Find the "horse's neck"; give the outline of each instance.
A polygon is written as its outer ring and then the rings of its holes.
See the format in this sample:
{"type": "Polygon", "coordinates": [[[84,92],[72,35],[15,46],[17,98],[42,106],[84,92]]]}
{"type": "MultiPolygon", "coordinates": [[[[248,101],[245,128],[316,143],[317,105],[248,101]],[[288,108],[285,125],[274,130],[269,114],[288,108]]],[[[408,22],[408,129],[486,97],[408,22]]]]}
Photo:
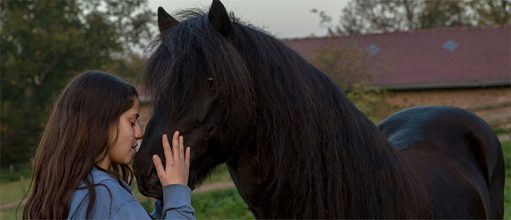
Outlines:
{"type": "Polygon", "coordinates": [[[245,201],[249,208],[256,217],[260,217],[264,215],[262,208],[258,206],[259,202],[253,202],[258,201],[259,195],[261,192],[261,183],[264,179],[261,174],[261,169],[260,165],[257,161],[258,155],[254,153],[243,153],[235,157],[231,158],[231,160],[227,161],[227,166],[229,170],[231,177],[239,192],[241,196],[245,201]]]}
{"type": "Polygon", "coordinates": [[[394,152],[395,150],[388,138],[378,127],[375,123],[374,123],[361,111],[356,107],[357,106],[342,94],[344,112],[341,124],[340,126],[349,128],[352,132],[350,136],[358,139],[361,143],[367,143],[368,147],[377,148],[381,148],[385,149],[390,152],[394,152]],[[372,145],[371,142],[375,142],[372,145]]]}
{"type": "MultiPolygon", "coordinates": [[[[345,162],[352,163],[355,169],[361,167],[368,170],[363,172],[374,172],[373,174],[367,173],[369,175],[373,175],[373,181],[382,181],[379,183],[386,183],[386,181],[396,179],[409,180],[413,179],[414,173],[407,170],[406,162],[403,160],[401,152],[396,148],[392,144],[384,132],[382,131],[350,101],[346,99],[346,103],[345,108],[347,108],[345,117],[342,121],[342,127],[346,127],[350,130],[343,134],[351,137],[350,141],[345,142],[346,146],[341,147],[351,148],[346,150],[348,154],[345,162]],[[379,170],[382,172],[375,172],[379,170]],[[379,175],[383,173],[385,175],[379,175]]],[[[357,175],[352,172],[350,175],[357,175]]]]}

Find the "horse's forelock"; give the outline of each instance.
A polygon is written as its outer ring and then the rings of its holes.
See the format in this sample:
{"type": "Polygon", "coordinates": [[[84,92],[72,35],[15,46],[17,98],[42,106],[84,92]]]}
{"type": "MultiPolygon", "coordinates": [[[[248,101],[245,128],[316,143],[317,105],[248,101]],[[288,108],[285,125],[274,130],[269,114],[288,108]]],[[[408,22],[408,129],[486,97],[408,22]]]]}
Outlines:
{"type": "MultiPolygon", "coordinates": [[[[176,108],[184,105],[186,101],[193,97],[207,80],[226,104],[232,104],[236,103],[241,106],[251,106],[254,99],[253,83],[244,62],[230,41],[217,33],[208,22],[206,13],[197,9],[180,11],[176,17],[184,20],[170,30],[163,36],[158,37],[155,41],[153,49],[142,82],[149,96],[155,100],[167,103],[159,103],[170,108],[176,108]]],[[[253,109],[246,107],[246,111],[253,109]]]]}

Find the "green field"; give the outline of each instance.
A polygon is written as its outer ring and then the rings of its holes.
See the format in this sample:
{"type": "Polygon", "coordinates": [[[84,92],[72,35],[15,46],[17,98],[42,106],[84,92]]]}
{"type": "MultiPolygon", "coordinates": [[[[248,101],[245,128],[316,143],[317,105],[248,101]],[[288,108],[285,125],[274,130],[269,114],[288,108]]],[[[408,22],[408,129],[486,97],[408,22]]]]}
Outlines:
{"type": "MultiPolygon", "coordinates": [[[[253,215],[250,213],[235,189],[222,190],[204,193],[194,193],[192,197],[192,203],[196,211],[197,219],[254,219],[253,215]]],[[[18,201],[23,197],[24,193],[28,186],[29,182],[27,179],[8,182],[0,182],[0,206],[18,201]]],[[[503,146],[506,166],[506,182],[504,195],[505,197],[505,215],[504,219],[511,219],[511,141],[502,142],[503,146]]],[[[231,180],[224,166],[219,166],[214,172],[210,178],[205,184],[231,180]]],[[[15,219],[16,208],[10,208],[8,209],[0,210],[0,219],[15,219]]],[[[144,197],[137,193],[136,194],[137,197],[148,210],[152,210],[152,200],[144,197]]],[[[20,219],[20,211],[17,219],[20,219]]]]}
{"type": "Polygon", "coordinates": [[[504,159],[506,172],[506,176],[504,194],[505,203],[504,206],[504,219],[511,219],[511,141],[507,141],[502,143],[502,145],[504,152],[504,159]]]}

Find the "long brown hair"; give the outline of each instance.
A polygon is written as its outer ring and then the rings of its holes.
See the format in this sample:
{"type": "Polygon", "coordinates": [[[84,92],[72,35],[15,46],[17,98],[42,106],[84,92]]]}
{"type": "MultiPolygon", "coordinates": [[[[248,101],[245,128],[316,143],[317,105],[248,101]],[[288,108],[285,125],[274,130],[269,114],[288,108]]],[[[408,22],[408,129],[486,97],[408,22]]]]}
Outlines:
{"type": "MultiPolygon", "coordinates": [[[[93,167],[103,158],[107,155],[108,149],[117,139],[112,143],[109,138],[109,129],[113,126],[117,126],[118,120],[122,113],[130,109],[138,95],[134,87],[115,76],[98,71],[88,71],[74,78],[63,91],[57,101],[43,133],[33,161],[33,170],[31,188],[33,185],[33,190],[27,201],[23,214],[23,219],[60,219],[67,218],[73,193],[83,179],[89,192],[89,199],[87,215],[88,217],[95,202],[95,196],[94,185],[87,177],[93,167]]],[[[112,164],[112,172],[121,180],[130,183],[133,178],[131,170],[127,165],[112,164]]]]}

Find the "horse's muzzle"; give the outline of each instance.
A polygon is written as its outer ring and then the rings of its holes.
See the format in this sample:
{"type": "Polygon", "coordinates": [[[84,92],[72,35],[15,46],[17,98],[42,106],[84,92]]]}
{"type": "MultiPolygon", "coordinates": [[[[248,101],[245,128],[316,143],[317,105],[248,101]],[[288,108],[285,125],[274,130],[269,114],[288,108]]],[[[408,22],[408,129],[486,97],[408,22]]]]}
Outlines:
{"type": "Polygon", "coordinates": [[[142,195],[155,198],[162,199],[163,197],[162,192],[162,188],[157,175],[156,176],[156,172],[153,172],[148,175],[143,175],[137,176],[137,185],[138,189],[142,195]]]}

